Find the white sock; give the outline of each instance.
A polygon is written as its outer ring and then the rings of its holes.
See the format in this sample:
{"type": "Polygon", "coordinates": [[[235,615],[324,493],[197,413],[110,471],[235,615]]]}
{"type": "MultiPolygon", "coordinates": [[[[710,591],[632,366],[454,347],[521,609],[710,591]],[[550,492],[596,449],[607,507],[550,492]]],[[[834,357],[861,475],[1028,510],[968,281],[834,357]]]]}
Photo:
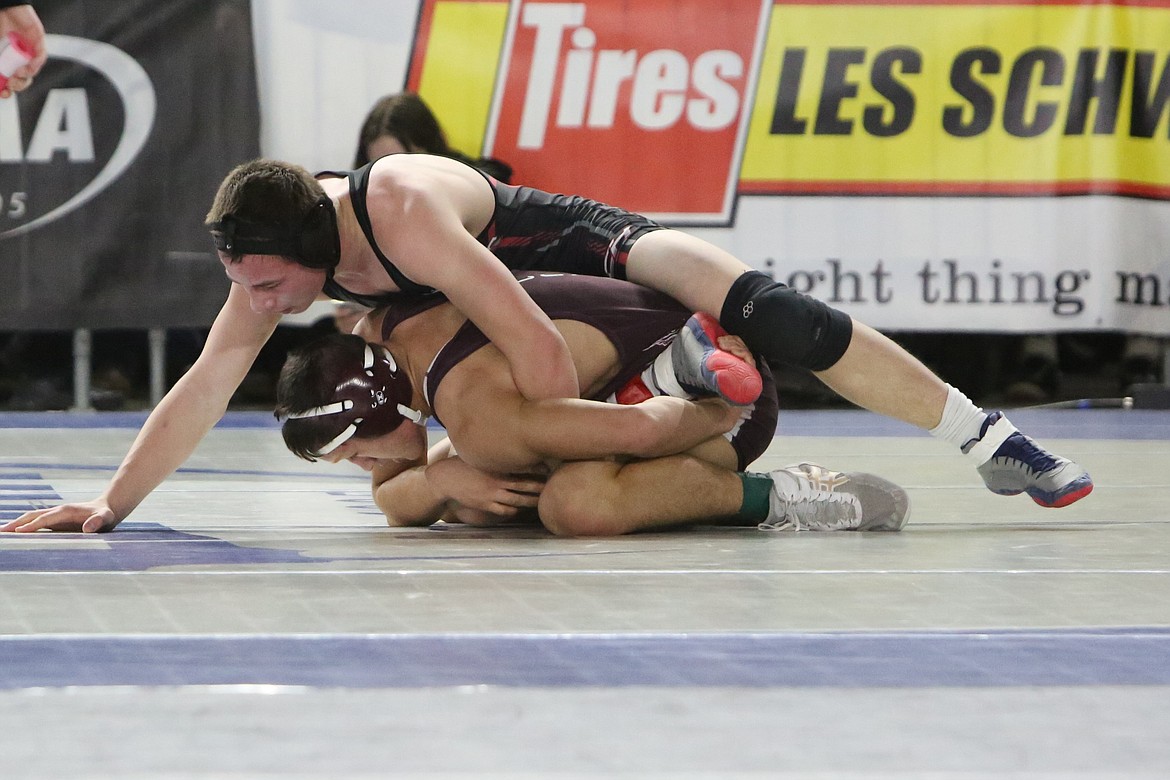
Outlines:
{"type": "Polygon", "coordinates": [[[656,395],[668,395],[680,398],[689,399],[693,397],[678,382],[673,365],[673,351],[677,343],[676,339],[664,350],[642,374],[643,381],[654,390],[656,395]]]}
{"type": "MultiPolygon", "coordinates": [[[[677,342],[673,342],[653,360],[642,372],[638,377],[633,378],[627,383],[626,387],[634,385],[640,380],[643,387],[651,396],[670,396],[690,400],[695,397],[684,389],[678,382],[673,366],[672,351],[677,342]]],[[[605,399],[609,403],[618,403],[618,392],[605,399]]]]}
{"type": "Polygon", "coordinates": [[[941,420],[935,428],[928,430],[931,435],[960,448],[968,442],[979,437],[982,425],[987,416],[983,409],[977,406],[959,390],[948,384],[948,393],[941,420]]]}

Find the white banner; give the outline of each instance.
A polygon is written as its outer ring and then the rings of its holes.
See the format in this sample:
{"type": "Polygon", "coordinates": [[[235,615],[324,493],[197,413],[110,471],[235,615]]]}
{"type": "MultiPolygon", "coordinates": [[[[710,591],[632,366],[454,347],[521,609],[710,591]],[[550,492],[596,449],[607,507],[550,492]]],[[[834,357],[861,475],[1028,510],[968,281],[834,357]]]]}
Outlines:
{"type": "Polygon", "coordinates": [[[689,229],[777,279],[824,300],[875,327],[889,331],[1031,331],[1122,330],[1159,335],[1170,333],[1170,206],[1169,202],[1100,196],[1053,198],[909,198],[740,196],[733,229],[689,229]]]}

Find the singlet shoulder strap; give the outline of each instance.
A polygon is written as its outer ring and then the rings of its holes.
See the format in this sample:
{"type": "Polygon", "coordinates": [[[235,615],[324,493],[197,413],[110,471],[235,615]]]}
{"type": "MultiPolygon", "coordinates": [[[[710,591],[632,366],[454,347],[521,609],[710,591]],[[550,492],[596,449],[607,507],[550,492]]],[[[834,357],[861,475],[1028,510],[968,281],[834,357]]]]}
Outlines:
{"type": "Polygon", "coordinates": [[[476,351],[490,343],[486,336],[472,322],[468,321],[463,324],[452,338],[442,346],[433,359],[424,376],[423,393],[432,411],[432,417],[438,424],[443,425],[435,410],[435,396],[440,383],[454,367],[476,351]]]}
{"type": "Polygon", "coordinates": [[[374,161],[348,174],[352,208],[363,232],[376,257],[392,280],[403,293],[422,294],[433,292],[433,288],[417,283],[405,276],[383,253],[375,240],[367,204],[367,194],[370,172],[374,161]]]}

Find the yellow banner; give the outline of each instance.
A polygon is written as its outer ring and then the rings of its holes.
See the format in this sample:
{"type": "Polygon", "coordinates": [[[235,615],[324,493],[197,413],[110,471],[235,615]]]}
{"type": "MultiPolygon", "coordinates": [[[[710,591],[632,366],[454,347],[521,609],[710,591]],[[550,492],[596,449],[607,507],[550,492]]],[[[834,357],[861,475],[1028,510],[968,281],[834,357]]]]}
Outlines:
{"type": "Polygon", "coordinates": [[[482,150],[497,67],[500,59],[508,8],[507,2],[486,2],[478,1],[435,2],[424,8],[425,28],[419,30],[421,40],[416,41],[416,64],[412,69],[410,87],[422,97],[440,119],[450,146],[468,154],[479,155],[482,150]]]}
{"type": "Polygon", "coordinates": [[[774,5],[753,110],[740,183],[745,192],[915,192],[1027,193],[1103,191],[1162,197],[1170,194],[1170,8],[1098,5],[879,5],[867,4],[774,5]]]}
{"type": "MultiPolygon", "coordinates": [[[[740,193],[1037,194],[1101,192],[1170,199],[1170,2],[1145,0],[1134,4],[1027,4],[778,2],[771,8],[738,183],[740,193]]],[[[437,111],[455,144],[471,154],[482,148],[499,63],[509,3],[504,0],[426,0],[409,81],[437,111]]]]}

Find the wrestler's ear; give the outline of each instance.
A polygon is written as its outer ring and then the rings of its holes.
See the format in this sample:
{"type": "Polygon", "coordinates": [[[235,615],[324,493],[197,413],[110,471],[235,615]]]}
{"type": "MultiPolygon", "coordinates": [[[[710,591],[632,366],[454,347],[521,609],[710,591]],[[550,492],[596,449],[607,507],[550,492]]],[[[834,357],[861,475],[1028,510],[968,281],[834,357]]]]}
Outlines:
{"type": "Polygon", "coordinates": [[[300,261],[305,267],[320,269],[331,270],[338,265],[340,258],[340,238],[337,226],[336,212],[330,197],[321,196],[303,219],[299,235],[300,261]]]}

